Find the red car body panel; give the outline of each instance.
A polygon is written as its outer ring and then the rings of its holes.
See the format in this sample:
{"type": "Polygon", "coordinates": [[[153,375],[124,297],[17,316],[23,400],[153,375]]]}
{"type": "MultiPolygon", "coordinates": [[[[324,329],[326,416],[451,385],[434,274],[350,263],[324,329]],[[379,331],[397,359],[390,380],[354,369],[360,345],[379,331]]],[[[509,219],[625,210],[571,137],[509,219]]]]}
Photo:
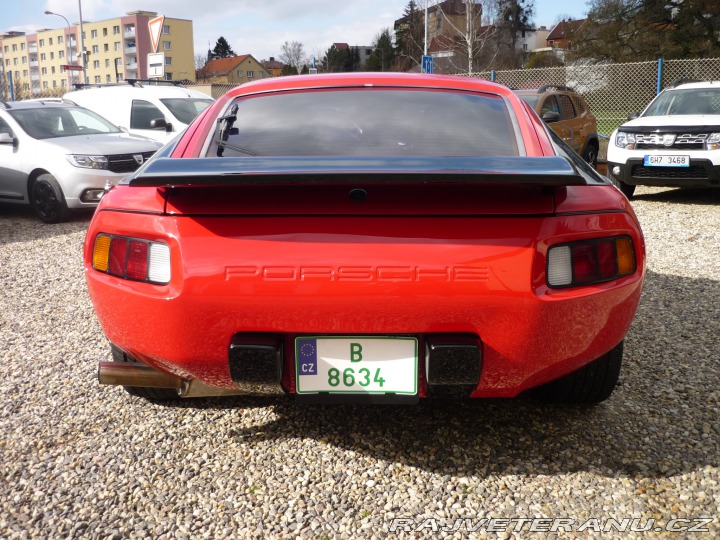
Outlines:
{"type": "MultiPolygon", "coordinates": [[[[168,187],[119,186],[107,193],[90,224],[85,247],[85,267],[89,291],[101,325],[109,340],[143,363],[186,379],[198,379],[213,387],[234,388],[228,365],[228,345],[236,332],[283,334],[285,341],[283,388],[293,394],[295,387],[293,340],[296,335],[417,335],[436,333],[464,333],[477,335],[482,344],[482,376],[471,397],[509,397],[577,370],[606,353],[624,339],[640,300],[645,264],[644,239],[628,201],[611,185],[549,187],[530,185],[391,185],[365,186],[374,195],[361,206],[347,198],[347,186],[331,185],[168,187]],[[552,289],[546,283],[547,249],[554,244],[626,235],[633,240],[637,270],[630,276],[589,286],[552,289]],[[92,269],[93,244],[99,232],[163,242],[170,246],[172,279],[168,285],[133,282],[92,269]]],[[[443,87],[476,90],[480,87],[504,96],[515,112],[527,156],[556,155],[543,124],[508,88],[457,77],[408,77],[401,74],[363,75],[347,74],[322,79],[323,86],[381,85],[443,87]]],[[[319,82],[312,77],[291,77],[249,84],[228,93],[198,117],[172,151],[173,158],[198,157],[220,114],[234,96],[312,87],[319,82]]],[[[420,368],[419,395],[425,396],[426,384],[420,368]]]]}

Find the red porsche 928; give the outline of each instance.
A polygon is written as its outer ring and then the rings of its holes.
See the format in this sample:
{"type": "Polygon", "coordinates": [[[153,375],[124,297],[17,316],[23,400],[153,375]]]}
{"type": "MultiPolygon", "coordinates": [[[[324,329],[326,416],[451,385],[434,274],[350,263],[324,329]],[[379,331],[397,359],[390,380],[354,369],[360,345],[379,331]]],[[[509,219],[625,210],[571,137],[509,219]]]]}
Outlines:
{"type": "Polygon", "coordinates": [[[625,337],[639,302],[645,269],[645,246],[639,223],[626,198],[546,128],[536,114],[508,88],[480,79],[446,76],[354,73],[273,78],[244,85],[227,92],[132,176],[106,192],[88,228],[84,259],[88,287],[98,318],[111,345],[112,361],[100,362],[99,382],[124,386],[131,394],[153,399],[236,394],[286,394],[301,402],[364,403],[410,403],[432,396],[495,398],[532,394],[552,401],[594,403],[609,398],[619,377],[625,337]]]}

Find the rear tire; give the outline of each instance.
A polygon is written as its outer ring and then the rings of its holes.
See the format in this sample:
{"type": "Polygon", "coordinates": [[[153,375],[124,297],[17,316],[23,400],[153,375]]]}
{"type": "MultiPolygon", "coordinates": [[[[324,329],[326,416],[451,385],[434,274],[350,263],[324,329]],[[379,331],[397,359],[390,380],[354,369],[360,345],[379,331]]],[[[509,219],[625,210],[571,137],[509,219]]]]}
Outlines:
{"type": "Polygon", "coordinates": [[[636,186],[634,185],[627,184],[617,179],[610,175],[608,175],[611,181],[628,199],[632,198],[636,188],[636,186]]]}
{"type": "Polygon", "coordinates": [[[39,176],[32,184],[29,195],[31,207],[35,213],[43,222],[51,224],[66,221],[71,217],[72,213],[68,208],[64,195],[60,186],[56,179],[50,174],[46,173],[39,176]]]}
{"type": "MultiPolygon", "coordinates": [[[[180,399],[176,390],[171,388],[156,388],[146,387],[124,386],[125,391],[134,396],[156,401],[174,401],[180,399]]],[[[135,361],[117,347],[111,344],[112,358],[113,362],[121,362],[130,363],[135,361]]]]}
{"type": "Polygon", "coordinates": [[[624,342],[620,342],[617,346],[604,355],[580,369],[563,377],[532,390],[530,394],[547,402],[578,404],[595,404],[604,401],[611,395],[618,381],[622,362],[624,342]]]}

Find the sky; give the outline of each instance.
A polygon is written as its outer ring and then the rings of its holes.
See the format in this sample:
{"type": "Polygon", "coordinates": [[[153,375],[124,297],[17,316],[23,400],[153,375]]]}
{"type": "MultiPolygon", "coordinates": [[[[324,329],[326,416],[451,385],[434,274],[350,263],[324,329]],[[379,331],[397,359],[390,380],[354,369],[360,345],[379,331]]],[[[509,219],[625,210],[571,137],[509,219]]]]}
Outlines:
{"type": "MultiPolygon", "coordinates": [[[[0,0],[0,33],[12,30],[32,33],[41,28],[59,28],[65,26],[65,22],[57,16],[45,15],[43,11],[51,11],[65,16],[72,24],[80,20],[80,8],[84,21],[96,21],[119,17],[130,11],[153,11],[170,18],[193,20],[194,46],[196,54],[204,54],[213,47],[220,36],[226,39],[236,54],[250,54],[258,60],[265,60],[271,57],[280,58],[282,43],[296,41],[301,42],[307,55],[321,57],[333,42],[344,42],[353,45],[371,45],[379,33],[386,28],[392,30],[394,21],[402,16],[408,0],[364,0],[360,2],[329,0],[61,0],[0,0]]],[[[583,0],[535,0],[535,25],[552,27],[562,18],[584,18],[588,8],[583,0]]],[[[415,0],[419,6],[424,6],[423,0],[415,0]]]]}

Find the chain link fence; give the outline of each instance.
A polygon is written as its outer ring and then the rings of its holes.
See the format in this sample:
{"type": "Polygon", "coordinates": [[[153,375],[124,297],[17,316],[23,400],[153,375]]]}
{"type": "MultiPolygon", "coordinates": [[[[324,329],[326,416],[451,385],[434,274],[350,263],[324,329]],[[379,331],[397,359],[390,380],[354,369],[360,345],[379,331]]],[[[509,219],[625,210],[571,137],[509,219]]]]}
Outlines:
{"type": "Polygon", "coordinates": [[[490,71],[475,73],[471,76],[492,80],[512,88],[525,89],[537,88],[544,84],[556,84],[569,86],[584,97],[598,121],[598,133],[608,137],[613,130],[626,121],[629,113],[642,111],[657,94],[658,86],[662,89],[677,79],[720,80],[720,59],[694,59],[642,62],[618,64],[593,64],[531,69],[500,71],[490,71]]]}

